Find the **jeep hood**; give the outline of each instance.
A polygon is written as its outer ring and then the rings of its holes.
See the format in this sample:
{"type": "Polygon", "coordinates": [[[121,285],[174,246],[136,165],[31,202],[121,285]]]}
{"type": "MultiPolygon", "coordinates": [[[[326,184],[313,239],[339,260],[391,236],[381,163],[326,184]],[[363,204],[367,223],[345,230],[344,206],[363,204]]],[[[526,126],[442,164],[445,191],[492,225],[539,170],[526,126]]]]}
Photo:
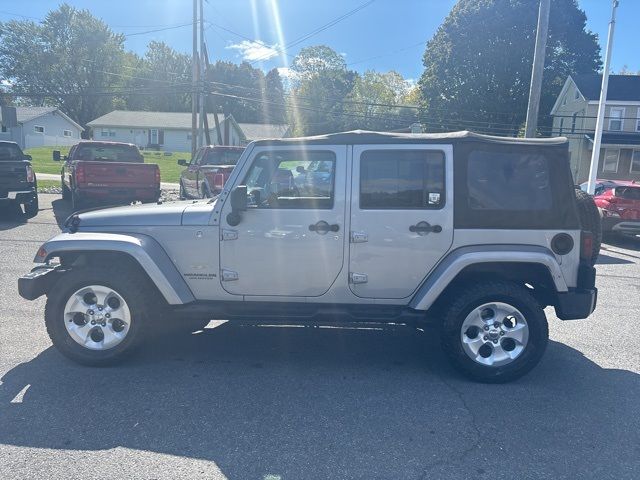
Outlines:
{"type": "Polygon", "coordinates": [[[189,201],[171,202],[159,204],[145,204],[99,209],[82,212],[77,214],[79,218],[79,228],[89,227],[148,226],[207,225],[216,202],[205,201],[189,201]]]}

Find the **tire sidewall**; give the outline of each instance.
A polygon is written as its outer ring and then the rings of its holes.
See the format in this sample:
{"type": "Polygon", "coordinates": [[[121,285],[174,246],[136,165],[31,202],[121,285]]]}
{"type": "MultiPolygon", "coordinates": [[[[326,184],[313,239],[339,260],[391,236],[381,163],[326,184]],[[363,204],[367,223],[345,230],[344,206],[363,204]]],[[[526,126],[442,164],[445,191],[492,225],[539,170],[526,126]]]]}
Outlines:
{"type": "Polygon", "coordinates": [[[446,346],[446,352],[454,364],[465,374],[475,380],[483,382],[495,383],[506,382],[524,375],[536,365],[544,354],[548,341],[548,328],[547,321],[542,308],[538,306],[533,298],[527,299],[520,295],[498,294],[487,294],[468,299],[461,308],[451,312],[447,317],[443,326],[444,342],[446,346]],[[482,304],[495,302],[505,303],[518,309],[526,319],[529,332],[528,342],[524,350],[517,359],[508,364],[496,367],[491,367],[480,364],[469,357],[464,351],[461,338],[462,324],[470,312],[482,304]]]}
{"type": "Polygon", "coordinates": [[[52,289],[48,298],[45,319],[49,333],[54,344],[64,355],[80,363],[95,366],[118,361],[129,355],[140,342],[141,332],[145,318],[143,307],[130,292],[127,283],[117,284],[99,274],[94,274],[85,271],[79,272],[71,272],[62,277],[52,289]],[[112,289],[125,300],[130,311],[132,320],[128,333],[124,340],[114,347],[107,350],[91,350],[81,346],[72,338],[65,327],[64,310],[66,303],[75,292],[88,285],[101,285],[112,289]]]}

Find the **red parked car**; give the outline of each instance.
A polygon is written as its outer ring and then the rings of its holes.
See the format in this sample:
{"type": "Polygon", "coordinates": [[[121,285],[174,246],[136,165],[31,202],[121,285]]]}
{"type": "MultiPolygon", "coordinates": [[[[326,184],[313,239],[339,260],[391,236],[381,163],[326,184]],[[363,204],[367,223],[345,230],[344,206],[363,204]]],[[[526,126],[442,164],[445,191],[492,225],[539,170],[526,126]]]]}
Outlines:
{"type": "MultiPolygon", "coordinates": [[[[603,232],[612,232],[635,235],[640,234],[640,184],[631,181],[611,180],[597,180],[596,187],[594,193],[594,200],[601,214],[603,232]]],[[[582,184],[581,188],[586,191],[586,184],[582,184]]]]}
{"type": "Polygon", "coordinates": [[[180,179],[180,198],[209,198],[219,194],[234,168],[239,158],[244,151],[244,147],[230,146],[204,146],[197,150],[195,155],[189,164],[186,160],[178,160],[178,164],[189,167],[182,171],[180,179]]]}
{"type": "MultiPolygon", "coordinates": [[[[145,164],[143,156],[135,145],[126,143],[95,141],[82,141],[70,149],[69,156],[64,158],[64,163],[61,173],[61,184],[64,199],[70,199],[74,210],[80,209],[88,203],[111,204],[121,204],[135,201],[148,202],[156,202],[160,196],[160,171],[157,164],[145,164]]],[[[53,151],[53,160],[61,160],[59,151],[53,151]]]]}

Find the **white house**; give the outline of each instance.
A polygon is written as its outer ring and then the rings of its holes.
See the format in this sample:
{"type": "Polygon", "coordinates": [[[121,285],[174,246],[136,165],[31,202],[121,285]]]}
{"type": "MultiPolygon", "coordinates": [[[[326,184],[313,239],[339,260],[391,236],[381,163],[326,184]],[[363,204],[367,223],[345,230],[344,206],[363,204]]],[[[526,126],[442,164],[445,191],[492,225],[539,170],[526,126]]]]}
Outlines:
{"type": "MultiPolygon", "coordinates": [[[[87,123],[92,129],[92,139],[97,140],[105,140],[132,143],[141,148],[157,149],[166,151],[187,152],[191,151],[191,112],[160,112],[115,110],[87,123]]],[[[244,145],[253,140],[265,138],[282,138],[288,136],[291,130],[288,125],[280,124],[263,124],[237,123],[232,116],[219,115],[220,131],[223,145],[244,145]]],[[[215,123],[214,114],[207,114],[211,144],[219,144],[215,123]]]]}
{"type": "Polygon", "coordinates": [[[1,124],[0,140],[8,140],[17,142],[22,149],[41,146],[52,146],[73,145],[81,139],[81,133],[84,129],[56,107],[15,107],[16,113],[17,125],[13,126],[1,124]]]}
{"type": "MultiPolygon", "coordinates": [[[[605,118],[601,146],[598,178],[632,180],[640,181],[640,75],[610,75],[605,112],[605,118]]],[[[589,172],[602,78],[600,74],[569,75],[551,111],[553,118],[553,134],[568,137],[572,171],[576,182],[580,183],[586,180],[589,172]]]]}

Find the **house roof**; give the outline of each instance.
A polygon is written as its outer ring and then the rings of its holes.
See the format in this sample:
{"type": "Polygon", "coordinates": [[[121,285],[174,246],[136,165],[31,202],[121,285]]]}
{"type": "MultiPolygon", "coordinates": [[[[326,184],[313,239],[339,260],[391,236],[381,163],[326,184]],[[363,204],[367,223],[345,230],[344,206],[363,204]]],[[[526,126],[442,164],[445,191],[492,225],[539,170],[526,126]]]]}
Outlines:
{"type": "MultiPolygon", "coordinates": [[[[164,112],[142,111],[131,111],[115,110],[88,122],[87,125],[93,127],[122,127],[145,128],[184,129],[186,130],[191,129],[191,112],[164,112]]],[[[215,123],[213,114],[208,114],[207,117],[210,128],[214,128],[215,123]]],[[[224,115],[219,114],[218,117],[220,122],[224,121],[224,115]]]]}
{"type": "Polygon", "coordinates": [[[58,114],[70,123],[82,131],[85,129],[69,117],[56,107],[16,107],[16,115],[18,123],[24,123],[35,119],[51,113],[56,113],[58,114]]]}
{"type": "MultiPolygon", "coordinates": [[[[640,101],[640,75],[610,75],[609,79],[607,95],[607,101],[640,101]]],[[[598,74],[585,74],[581,75],[572,75],[571,77],[577,86],[581,94],[588,100],[599,100],[602,80],[602,75],[598,74]]]]}
{"type": "Polygon", "coordinates": [[[283,124],[269,124],[247,123],[237,123],[248,141],[273,138],[283,138],[289,131],[289,125],[283,124]]]}

